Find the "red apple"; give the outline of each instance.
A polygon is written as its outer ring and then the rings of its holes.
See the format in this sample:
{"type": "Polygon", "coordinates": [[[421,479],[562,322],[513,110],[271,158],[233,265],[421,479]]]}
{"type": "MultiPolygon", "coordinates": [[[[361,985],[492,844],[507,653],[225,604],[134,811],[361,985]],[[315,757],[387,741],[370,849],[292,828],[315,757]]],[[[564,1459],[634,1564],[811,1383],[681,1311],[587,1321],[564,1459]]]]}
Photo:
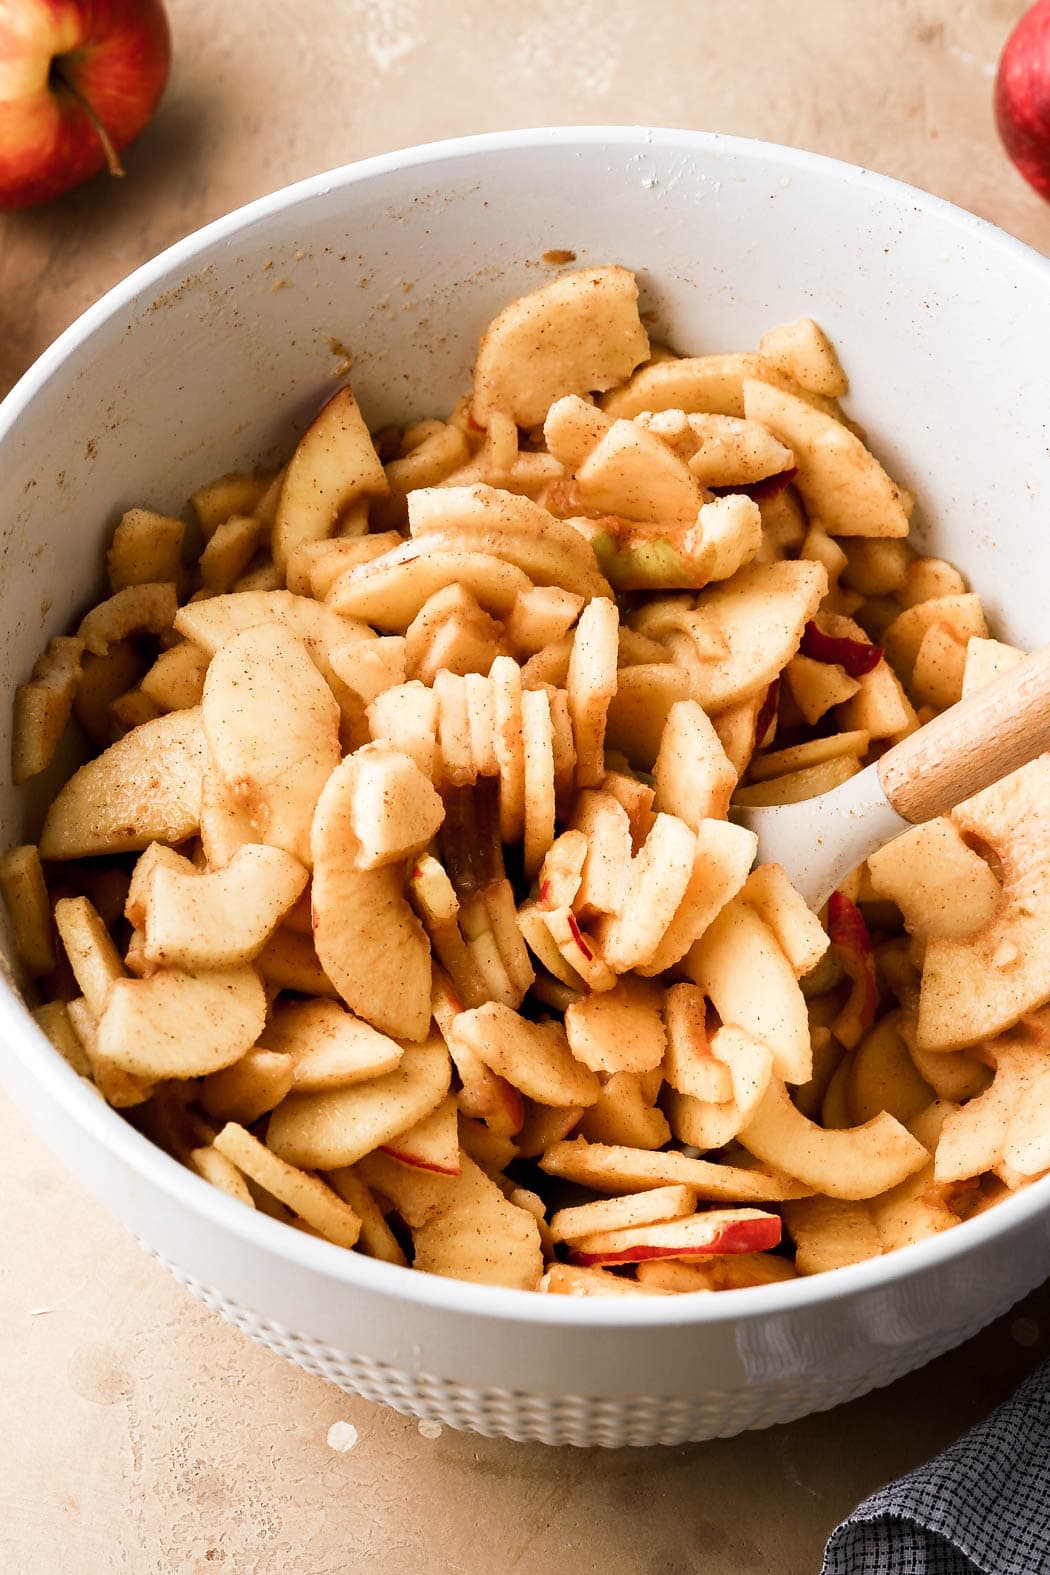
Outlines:
{"type": "Polygon", "coordinates": [[[0,0],[0,209],[24,208],[54,198],[108,165],[112,174],[122,174],[118,153],[140,133],[153,114],[167,81],[170,59],[170,35],[161,0],[0,0]]]}
{"type": "Polygon", "coordinates": [[[679,1219],[596,1233],[573,1244],[569,1262],[585,1266],[619,1263],[637,1263],[661,1258],[680,1259],[726,1254],[761,1252],[777,1246],[781,1236],[781,1222],[779,1216],[753,1209],[705,1210],[679,1219]]]}
{"type": "Polygon", "coordinates": [[[1050,0],[1038,0],[1021,19],[1010,36],[999,63],[995,89],[995,112],[1000,135],[1011,160],[1036,191],[1050,201],[1050,0]]]}

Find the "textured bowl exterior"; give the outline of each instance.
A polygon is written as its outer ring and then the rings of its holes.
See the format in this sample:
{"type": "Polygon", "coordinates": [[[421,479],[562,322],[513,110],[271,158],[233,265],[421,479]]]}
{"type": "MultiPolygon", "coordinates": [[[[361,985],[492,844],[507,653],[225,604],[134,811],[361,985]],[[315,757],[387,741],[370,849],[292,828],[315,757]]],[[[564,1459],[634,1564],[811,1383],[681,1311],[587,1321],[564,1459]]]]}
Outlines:
{"type": "MultiPolygon", "coordinates": [[[[697,133],[599,128],[518,132],[411,150],[333,172],[267,198],[187,239],[123,283],[61,337],[0,407],[0,755],[10,748],[10,695],[49,636],[62,631],[100,590],[101,547],[120,510],[140,501],[176,513],[202,478],[284,454],[352,352],[354,389],[373,423],[445,411],[466,385],[476,336],[499,304],[551,276],[544,252],[571,248],[579,264],[618,261],[638,271],[654,335],[689,353],[749,346],[772,323],[813,314],[837,341],[858,388],[850,408],[891,470],[919,494],[919,539],[963,568],[984,598],[997,633],[1029,645],[1045,639],[1044,591],[1050,560],[1038,499],[1049,497],[1050,264],[974,218],[892,181],[800,152],[697,133]]],[[[894,1379],[970,1336],[1050,1273],[1050,1180],[938,1238],[832,1275],[718,1296],[617,1301],[537,1296],[437,1279],[347,1253],[242,1208],[151,1146],[74,1075],[43,1038],[0,968],[0,1075],[30,1119],[67,1165],[192,1292],[270,1348],[349,1391],[457,1427],[524,1440],[610,1446],[716,1438],[825,1409],[894,1379]]],[[[36,833],[47,783],[17,792],[0,784],[0,845],[36,833]]]]}

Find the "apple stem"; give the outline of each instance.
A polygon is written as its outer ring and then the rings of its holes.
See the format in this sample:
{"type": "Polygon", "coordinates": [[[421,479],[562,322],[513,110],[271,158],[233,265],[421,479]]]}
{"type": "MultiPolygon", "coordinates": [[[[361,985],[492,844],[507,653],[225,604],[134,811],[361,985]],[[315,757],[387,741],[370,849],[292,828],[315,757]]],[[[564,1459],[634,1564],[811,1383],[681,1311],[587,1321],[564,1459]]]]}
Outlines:
{"type": "Polygon", "coordinates": [[[114,177],[123,177],[125,172],[113,143],[107,131],[90,100],[67,74],[57,58],[52,64],[52,73],[62,84],[84,111],[90,121],[102,147],[110,175],[114,177]]]}

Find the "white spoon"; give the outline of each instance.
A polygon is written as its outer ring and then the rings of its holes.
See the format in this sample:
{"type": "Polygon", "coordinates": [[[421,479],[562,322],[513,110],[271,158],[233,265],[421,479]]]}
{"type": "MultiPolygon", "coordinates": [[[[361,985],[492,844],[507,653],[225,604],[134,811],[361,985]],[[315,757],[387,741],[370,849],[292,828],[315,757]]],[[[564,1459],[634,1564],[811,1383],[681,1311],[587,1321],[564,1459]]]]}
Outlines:
{"type": "Polygon", "coordinates": [[[1008,672],[945,711],[839,787],[803,802],[771,807],[731,807],[731,820],[758,834],[756,864],[778,862],[812,909],[818,912],[844,878],[869,855],[913,827],[938,816],[1021,767],[1050,746],[1050,644],[1029,655],[1008,672]]]}

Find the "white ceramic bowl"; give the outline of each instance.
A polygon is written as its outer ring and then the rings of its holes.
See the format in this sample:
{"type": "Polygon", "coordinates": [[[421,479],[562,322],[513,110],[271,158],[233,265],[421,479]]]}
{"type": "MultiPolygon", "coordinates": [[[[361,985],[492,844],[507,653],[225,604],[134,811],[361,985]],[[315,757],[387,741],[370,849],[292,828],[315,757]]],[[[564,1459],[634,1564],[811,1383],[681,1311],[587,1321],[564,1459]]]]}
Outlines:
{"type": "MultiPolygon", "coordinates": [[[[446,411],[466,385],[477,333],[502,302],[551,276],[544,252],[568,247],[580,264],[618,261],[638,271],[658,336],[689,352],[753,345],[767,326],[808,312],[839,344],[857,391],[848,404],[893,472],[918,493],[922,540],[960,565],[983,595],[998,633],[1030,645],[1045,638],[1046,513],[1050,490],[1050,264],[968,214],[886,179],[798,151],[700,134],[630,128],[515,132],[402,152],[321,176],[257,202],[180,243],[113,290],[58,339],[0,407],[0,758],[8,758],[11,688],[26,676],[45,637],[64,631],[99,591],[102,545],[118,511],[139,501],[177,512],[196,483],[228,468],[281,456],[337,374],[333,338],[354,352],[353,387],[374,422],[446,411]]],[[[939,1238],[829,1276],[709,1297],[614,1301],[539,1296],[436,1279],[351,1254],[244,1209],[153,1148],[77,1078],[41,1036],[13,990],[0,983],[3,1080],[63,1162],[198,1296],[274,1349],[354,1393],[462,1428],[557,1443],[621,1445],[706,1439],[801,1416],[883,1385],[971,1335],[1050,1273],[1050,1179],[939,1238]]],[[[42,787],[16,792],[0,783],[0,846],[32,833],[39,821],[42,787]]]]}

